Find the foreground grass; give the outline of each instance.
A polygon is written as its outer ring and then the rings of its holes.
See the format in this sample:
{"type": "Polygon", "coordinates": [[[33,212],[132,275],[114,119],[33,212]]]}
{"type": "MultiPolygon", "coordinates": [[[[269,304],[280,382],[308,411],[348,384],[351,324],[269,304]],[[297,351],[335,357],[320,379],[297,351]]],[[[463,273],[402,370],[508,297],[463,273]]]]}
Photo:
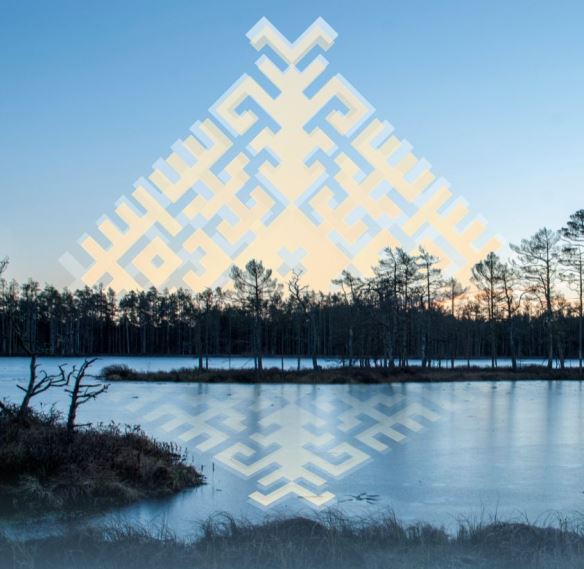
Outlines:
{"type": "Polygon", "coordinates": [[[104,368],[101,373],[104,379],[111,381],[144,381],[200,383],[282,383],[305,384],[377,384],[395,382],[424,382],[506,380],[524,380],[543,379],[550,380],[583,379],[578,368],[550,369],[544,366],[525,366],[514,371],[510,368],[500,367],[495,369],[478,367],[462,368],[423,368],[419,367],[399,368],[362,368],[358,367],[311,370],[291,370],[285,371],[275,368],[267,369],[260,373],[253,370],[238,369],[226,370],[219,369],[200,370],[192,368],[184,368],[168,371],[137,371],[125,365],[113,365],[104,368]]]}
{"type": "Polygon", "coordinates": [[[202,476],[186,462],[186,458],[175,445],[154,441],[137,428],[123,427],[114,424],[82,428],[71,437],[57,414],[42,414],[30,411],[24,422],[15,418],[16,409],[9,407],[0,411],[0,515],[29,510],[48,511],[105,506],[128,503],[147,497],[165,496],[202,483],[202,476]]]}
{"type": "Polygon", "coordinates": [[[297,518],[274,520],[258,525],[235,521],[227,516],[215,517],[203,525],[203,536],[196,540],[182,541],[163,531],[155,535],[146,530],[134,527],[84,530],[71,535],[18,542],[0,538],[0,568],[27,569],[198,569],[443,569],[466,568],[489,569],[581,569],[584,565],[584,534],[577,529],[535,526],[524,523],[496,523],[461,526],[455,536],[448,535],[444,530],[426,525],[403,526],[393,515],[376,522],[351,522],[339,515],[330,514],[315,519],[297,518]]]}

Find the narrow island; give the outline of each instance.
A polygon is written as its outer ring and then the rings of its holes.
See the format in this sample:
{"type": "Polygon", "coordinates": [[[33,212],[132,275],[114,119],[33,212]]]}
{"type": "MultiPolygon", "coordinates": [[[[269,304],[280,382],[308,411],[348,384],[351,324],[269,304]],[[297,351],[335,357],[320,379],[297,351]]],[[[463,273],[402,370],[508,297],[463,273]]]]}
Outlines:
{"type": "Polygon", "coordinates": [[[402,368],[374,367],[348,367],[290,370],[275,368],[267,368],[260,371],[253,369],[201,369],[185,367],[171,370],[140,371],[121,364],[107,366],[100,371],[102,378],[109,381],[135,381],[197,383],[250,383],[335,384],[375,384],[421,382],[513,381],[538,379],[547,380],[583,380],[582,373],[578,368],[551,369],[545,366],[529,365],[514,369],[507,367],[492,368],[475,366],[454,368],[413,366],[402,368]]]}

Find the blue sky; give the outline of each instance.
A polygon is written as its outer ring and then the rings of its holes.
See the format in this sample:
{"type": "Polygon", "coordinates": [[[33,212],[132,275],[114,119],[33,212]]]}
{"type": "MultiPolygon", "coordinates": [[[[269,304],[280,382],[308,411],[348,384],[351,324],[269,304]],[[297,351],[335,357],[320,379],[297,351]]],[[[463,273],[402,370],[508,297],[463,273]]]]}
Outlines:
{"type": "Polygon", "coordinates": [[[394,124],[398,136],[409,139],[418,155],[428,158],[436,173],[447,177],[455,193],[466,197],[474,211],[485,215],[492,230],[513,242],[543,226],[560,227],[571,212],[584,206],[584,3],[577,1],[416,0],[400,1],[214,1],[54,1],[0,0],[0,255],[11,256],[10,277],[67,285],[71,279],[57,260],[123,194],[130,194],[134,180],[148,173],[154,161],[198,119],[206,116],[209,106],[258,58],[244,34],[264,15],[292,40],[320,15],[340,34],[326,58],[370,100],[379,115],[394,124]]]}

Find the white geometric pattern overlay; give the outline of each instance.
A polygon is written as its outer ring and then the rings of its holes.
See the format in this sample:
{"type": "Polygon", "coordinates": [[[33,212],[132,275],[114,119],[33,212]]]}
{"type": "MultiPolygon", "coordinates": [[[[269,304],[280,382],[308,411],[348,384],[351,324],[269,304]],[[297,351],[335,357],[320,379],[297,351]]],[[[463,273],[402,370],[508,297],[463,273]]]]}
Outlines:
{"type": "Polygon", "coordinates": [[[247,34],[253,48],[263,51],[254,70],[241,76],[210,109],[210,115],[192,126],[188,135],[173,144],[171,154],[154,162],[152,173],[136,182],[132,195],[120,198],[114,211],[98,220],[97,229],[80,238],[78,251],[64,254],[61,261],[76,279],[74,285],[108,284],[117,292],[151,287],[189,287],[197,290],[226,284],[230,267],[256,257],[285,278],[294,269],[304,270],[310,286],[326,291],[345,268],[356,274],[368,274],[386,246],[399,246],[411,252],[421,245],[441,259],[442,266],[449,274],[466,278],[469,267],[500,244],[486,232],[486,223],[479,217],[470,217],[465,201],[453,198],[447,182],[433,173],[428,162],[413,155],[411,143],[396,137],[390,124],[376,116],[373,105],[340,74],[330,69],[323,53],[331,48],[338,34],[320,17],[292,44],[265,17],[247,34]]]}
{"type": "Polygon", "coordinates": [[[331,398],[315,398],[313,388],[309,386],[287,386],[281,390],[258,395],[213,396],[206,392],[204,400],[178,390],[171,395],[154,391],[148,396],[132,400],[130,395],[109,394],[125,410],[138,414],[141,423],[156,427],[177,443],[222,465],[238,476],[253,480],[257,488],[249,496],[250,502],[261,507],[270,507],[291,496],[297,496],[316,508],[329,504],[336,497],[327,487],[330,481],[350,474],[379,455],[390,452],[393,445],[402,444],[447,413],[454,411],[459,404],[436,396],[414,397],[378,392],[354,394],[349,390],[338,392],[331,398]]]}

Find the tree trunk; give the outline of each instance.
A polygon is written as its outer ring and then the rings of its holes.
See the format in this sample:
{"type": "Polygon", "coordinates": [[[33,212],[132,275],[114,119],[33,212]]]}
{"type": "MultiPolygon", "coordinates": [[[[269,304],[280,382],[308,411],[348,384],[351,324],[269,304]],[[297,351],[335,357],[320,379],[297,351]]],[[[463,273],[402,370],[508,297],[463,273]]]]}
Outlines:
{"type": "Polygon", "coordinates": [[[515,372],[517,368],[517,361],[515,344],[514,331],[514,325],[513,320],[511,317],[509,320],[509,335],[510,353],[512,364],[512,368],[515,372]]]}
{"type": "Polygon", "coordinates": [[[582,307],[580,304],[579,325],[579,330],[578,349],[579,365],[580,375],[583,376],[583,327],[584,329],[583,323],[584,317],[582,307]]]}
{"type": "Polygon", "coordinates": [[[255,355],[256,369],[259,373],[263,371],[262,349],[261,340],[261,323],[257,317],[254,323],[254,349],[255,355]]]}
{"type": "Polygon", "coordinates": [[[311,322],[311,343],[312,365],[314,370],[318,370],[317,351],[318,340],[315,314],[311,314],[310,318],[311,322]]]}
{"type": "Polygon", "coordinates": [[[67,423],[67,433],[71,436],[73,435],[75,427],[77,410],[78,410],[78,404],[79,392],[81,383],[81,379],[79,374],[77,374],[71,395],[71,401],[68,414],[67,423]]]}
{"type": "Polygon", "coordinates": [[[548,349],[548,361],[547,365],[548,369],[552,369],[553,365],[553,337],[552,320],[552,316],[548,313],[547,317],[548,349]]]}
{"type": "Polygon", "coordinates": [[[584,356],[583,351],[584,313],[584,275],[581,268],[579,276],[579,312],[578,335],[578,353],[580,376],[584,375],[583,374],[583,360],[584,356]]]}
{"type": "Polygon", "coordinates": [[[36,359],[36,354],[31,354],[29,382],[19,409],[18,415],[18,419],[22,420],[26,417],[29,407],[36,381],[36,366],[37,368],[36,359]]]}

